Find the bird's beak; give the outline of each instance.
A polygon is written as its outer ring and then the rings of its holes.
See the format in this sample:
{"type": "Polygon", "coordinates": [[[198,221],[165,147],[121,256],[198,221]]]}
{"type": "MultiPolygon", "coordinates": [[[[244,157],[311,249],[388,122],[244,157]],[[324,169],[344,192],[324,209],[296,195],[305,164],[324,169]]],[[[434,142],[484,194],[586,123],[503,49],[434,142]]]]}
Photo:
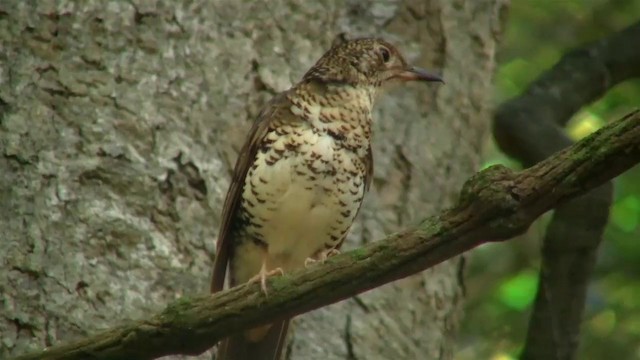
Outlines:
{"type": "Polygon", "coordinates": [[[441,76],[418,67],[411,66],[402,71],[395,76],[397,78],[404,81],[417,81],[438,82],[445,83],[441,76]]]}

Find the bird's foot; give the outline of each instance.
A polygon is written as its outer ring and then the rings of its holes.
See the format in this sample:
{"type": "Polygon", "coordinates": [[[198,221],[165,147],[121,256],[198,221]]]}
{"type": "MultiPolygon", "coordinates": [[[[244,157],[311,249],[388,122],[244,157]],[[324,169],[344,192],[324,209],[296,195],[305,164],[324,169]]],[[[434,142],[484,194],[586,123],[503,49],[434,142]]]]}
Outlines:
{"type": "Polygon", "coordinates": [[[326,250],[322,251],[318,254],[317,259],[312,257],[308,257],[305,261],[304,264],[305,268],[307,268],[314,264],[318,262],[323,263],[330,257],[341,254],[340,253],[340,251],[334,248],[333,248],[326,250]]]}
{"type": "Polygon", "coordinates": [[[304,262],[304,263],[305,268],[308,268],[317,262],[319,260],[317,260],[312,257],[307,257],[304,262]]]}
{"type": "Polygon", "coordinates": [[[321,253],[321,260],[324,261],[330,257],[338,255],[342,254],[341,253],[338,249],[334,248],[331,248],[321,253]]]}
{"type": "Polygon", "coordinates": [[[271,276],[280,275],[280,276],[284,275],[283,269],[279,267],[271,270],[267,270],[264,264],[260,272],[255,276],[251,278],[248,282],[248,284],[252,284],[256,282],[260,282],[263,293],[268,297],[268,293],[266,283],[267,278],[271,276]]]}

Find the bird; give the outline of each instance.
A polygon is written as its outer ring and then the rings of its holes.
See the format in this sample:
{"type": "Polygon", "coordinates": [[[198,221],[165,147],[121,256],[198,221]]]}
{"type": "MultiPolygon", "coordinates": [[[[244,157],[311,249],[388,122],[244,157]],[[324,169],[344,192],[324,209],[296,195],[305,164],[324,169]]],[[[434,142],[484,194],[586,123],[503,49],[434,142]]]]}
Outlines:
{"type": "MultiPolygon", "coordinates": [[[[344,32],[335,37],[330,47],[295,85],[273,97],[263,108],[254,122],[240,151],[224,203],[211,284],[212,294],[223,290],[226,278],[229,287],[259,282],[263,293],[268,297],[267,278],[305,267],[337,253],[358,213],[373,176],[372,131],[372,108],[382,89],[389,83],[414,81],[443,82],[441,76],[409,64],[395,46],[381,38],[371,37],[349,38],[344,32]]],[[[216,360],[278,360],[281,356],[290,319],[282,319],[273,323],[231,335],[219,343],[216,360]]]]}

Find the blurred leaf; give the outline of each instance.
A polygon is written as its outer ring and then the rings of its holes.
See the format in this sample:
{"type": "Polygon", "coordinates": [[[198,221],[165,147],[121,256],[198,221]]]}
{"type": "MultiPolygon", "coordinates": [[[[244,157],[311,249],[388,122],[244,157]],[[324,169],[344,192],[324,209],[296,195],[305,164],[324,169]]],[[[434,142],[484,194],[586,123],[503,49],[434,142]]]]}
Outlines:
{"type": "Polygon", "coordinates": [[[600,313],[594,317],[589,321],[589,326],[591,330],[595,333],[600,336],[607,336],[611,333],[614,328],[616,324],[616,313],[612,310],[605,310],[600,313]]]}
{"type": "Polygon", "coordinates": [[[497,354],[492,357],[491,356],[491,360],[516,360],[517,358],[510,355],[511,354],[500,353],[498,354],[497,354]]]}
{"type": "Polygon", "coordinates": [[[625,232],[632,232],[636,230],[639,224],[640,216],[640,199],[635,195],[629,195],[614,204],[611,211],[611,219],[615,225],[625,232]]]}
{"type": "Polygon", "coordinates": [[[500,300],[505,304],[513,309],[519,310],[523,310],[531,304],[534,298],[537,287],[538,279],[537,275],[534,271],[526,270],[511,278],[504,282],[500,287],[498,291],[500,300]]]}
{"type": "Polygon", "coordinates": [[[597,130],[604,125],[604,121],[596,114],[592,112],[588,111],[584,111],[577,114],[574,118],[567,126],[567,131],[569,135],[572,139],[576,141],[581,139],[589,135],[597,130]]]}
{"type": "Polygon", "coordinates": [[[640,318],[636,316],[637,317],[627,317],[624,319],[623,326],[624,331],[625,331],[636,336],[640,336],[640,318]]]}

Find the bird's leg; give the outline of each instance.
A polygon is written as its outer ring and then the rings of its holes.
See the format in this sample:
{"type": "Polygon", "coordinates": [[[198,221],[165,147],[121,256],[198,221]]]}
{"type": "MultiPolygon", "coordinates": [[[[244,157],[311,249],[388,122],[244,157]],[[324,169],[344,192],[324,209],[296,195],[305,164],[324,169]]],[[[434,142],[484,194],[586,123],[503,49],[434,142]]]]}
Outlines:
{"type": "Polygon", "coordinates": [[[266,283],[267,277],[275,275],[284,275],[284,272],[282,268],[278,267],[269,271],[267,265],[268,256],[268,252],[266,250],[263,255],[263,259],[261,268],[259,273],[248,281],[248,285],[259,281],[261,285],[261,288],[266,297],[268,294],[266,283]]]}
{"type": "Polygon", "coordinates": [[[309,257],[305,259],[304,266],[307,268],[317,262],[324,263],[328,258],[332,256],[339,255],[340,251],[335,248],[332,248],[318,252],[317,259],[313,257],[309,257]]]}

